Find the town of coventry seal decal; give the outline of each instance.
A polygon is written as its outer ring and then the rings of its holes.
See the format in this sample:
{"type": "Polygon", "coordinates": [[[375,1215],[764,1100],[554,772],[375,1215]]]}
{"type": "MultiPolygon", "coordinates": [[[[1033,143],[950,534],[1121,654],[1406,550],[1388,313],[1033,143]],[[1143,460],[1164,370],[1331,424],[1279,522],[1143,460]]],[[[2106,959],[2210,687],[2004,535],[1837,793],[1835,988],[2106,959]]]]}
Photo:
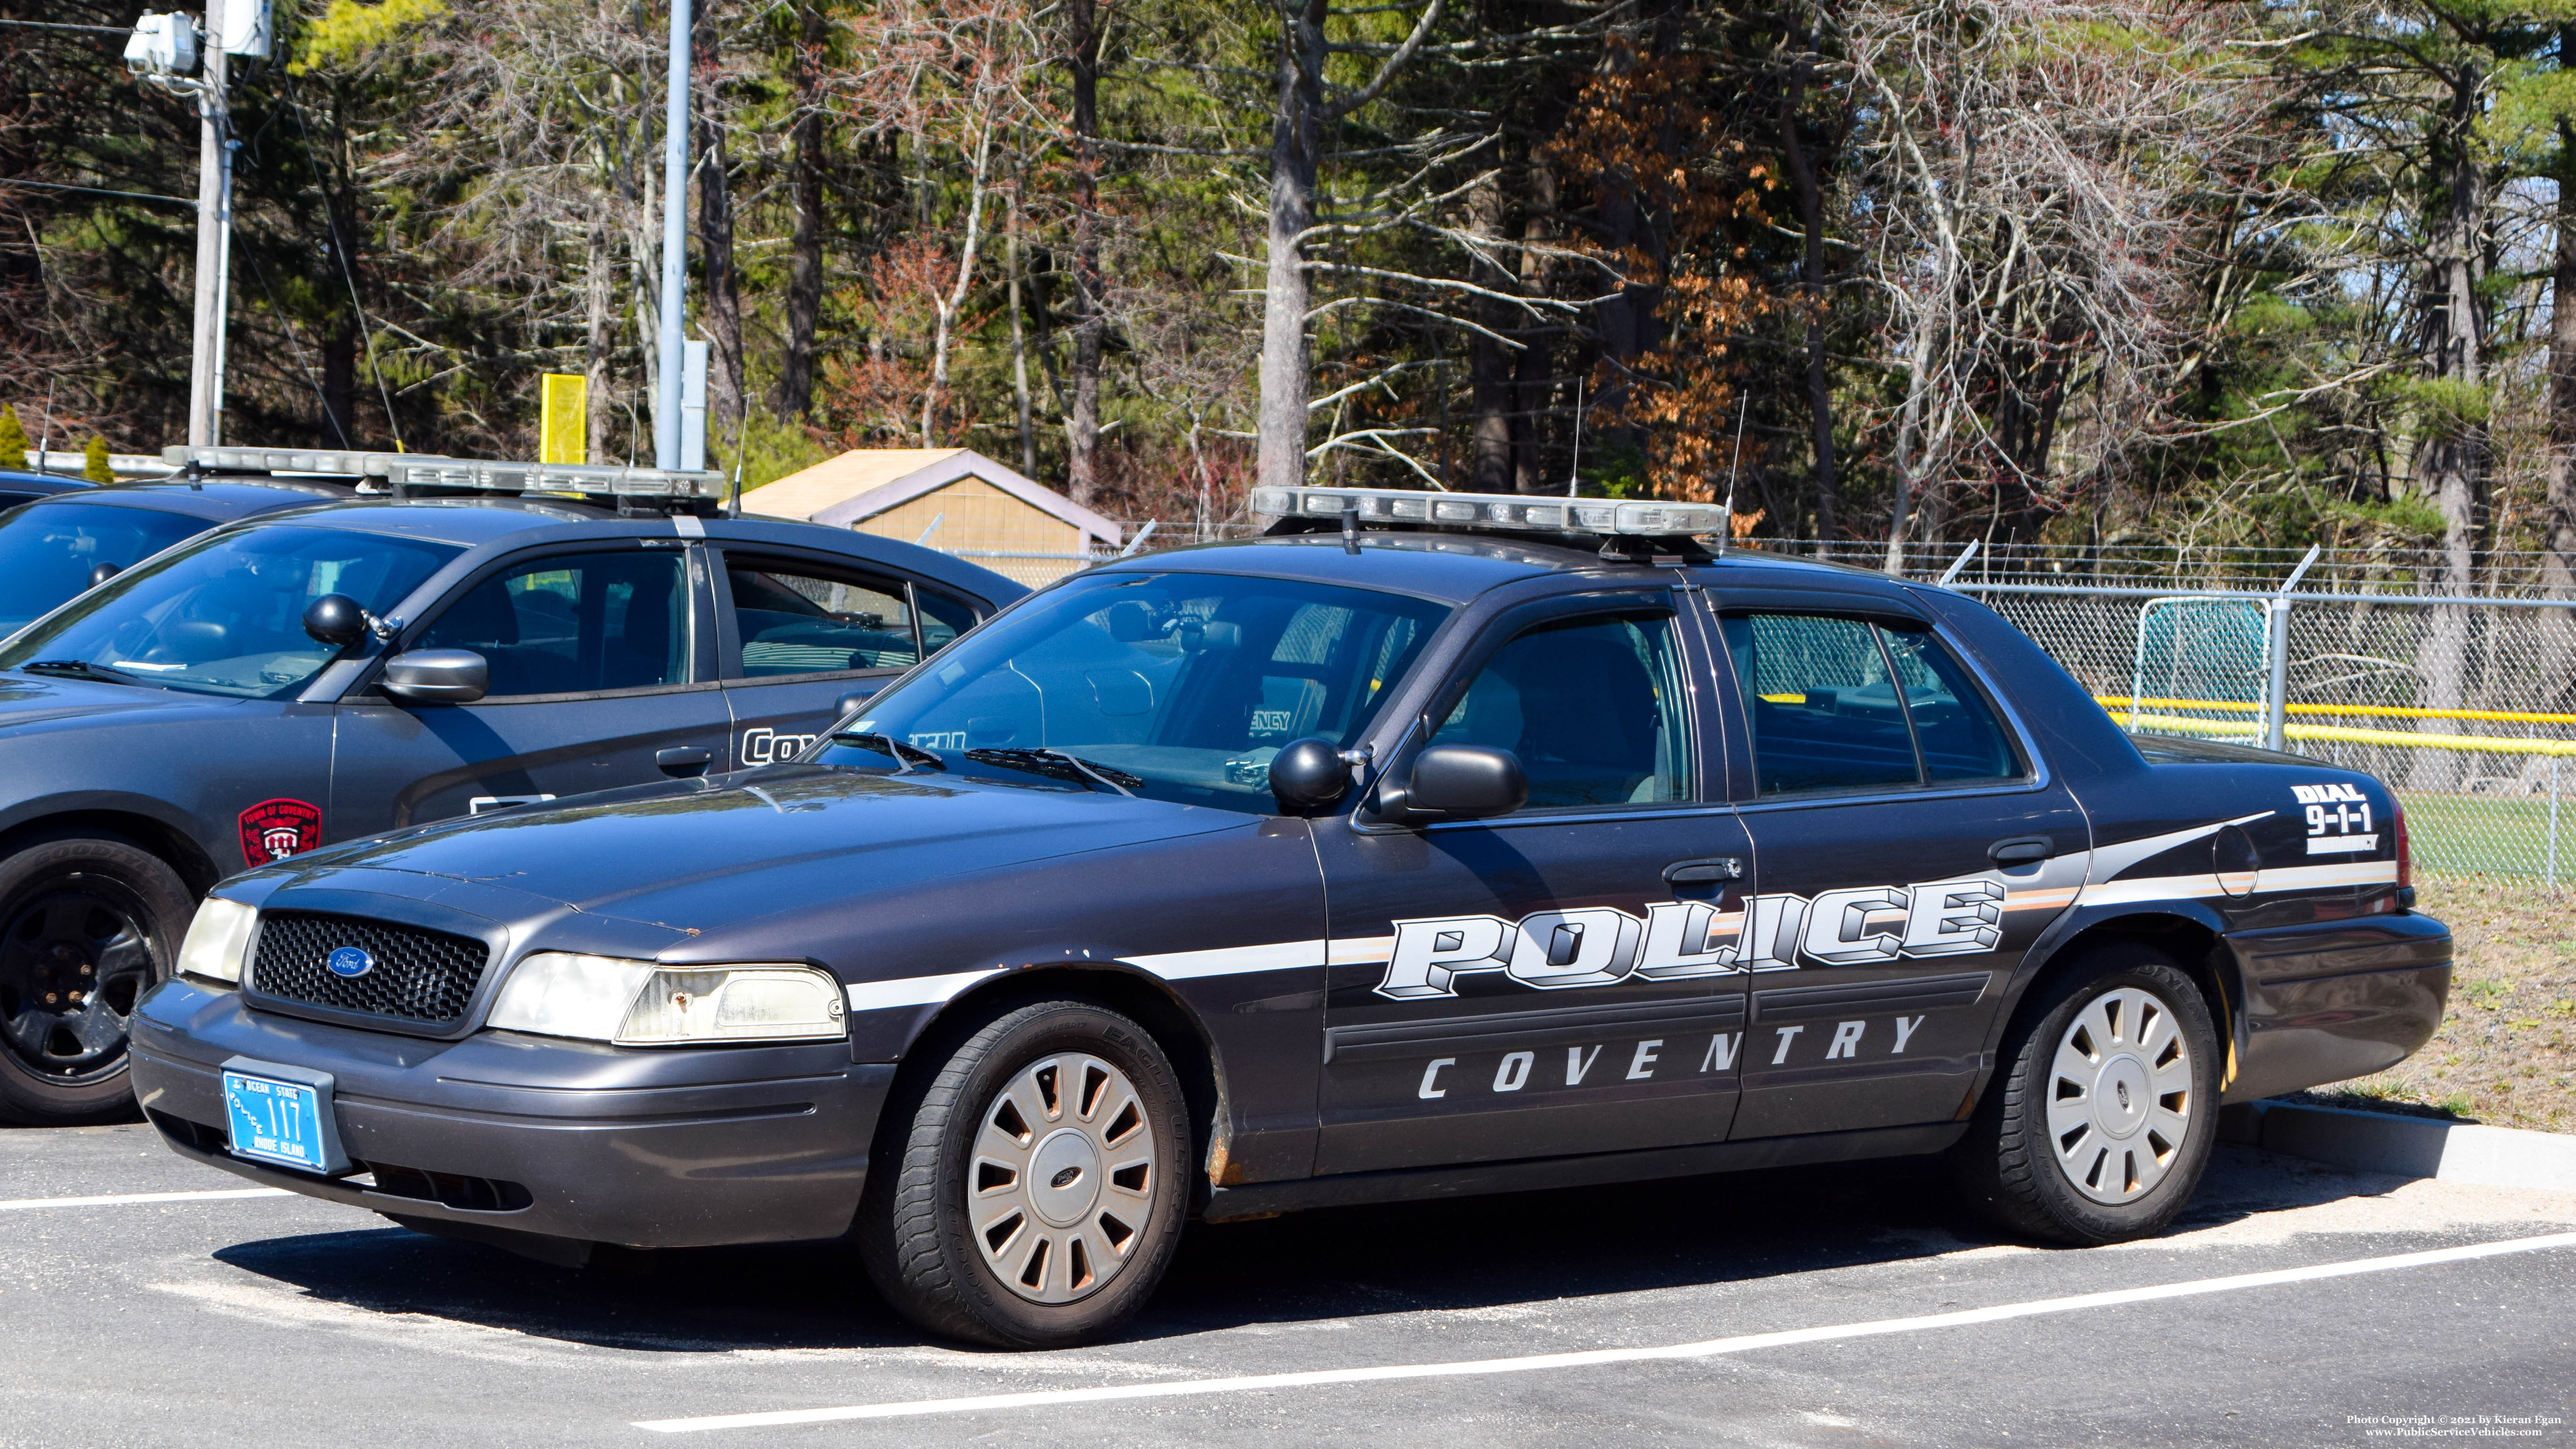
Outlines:
{"type": "Polygon", "coordinates": [[[277,797],[249,807],[239,815],[240,843],[246,867],[254,867],[316,848],[320,843],[322,815],[319,808],[305,801],[277,797]]]}

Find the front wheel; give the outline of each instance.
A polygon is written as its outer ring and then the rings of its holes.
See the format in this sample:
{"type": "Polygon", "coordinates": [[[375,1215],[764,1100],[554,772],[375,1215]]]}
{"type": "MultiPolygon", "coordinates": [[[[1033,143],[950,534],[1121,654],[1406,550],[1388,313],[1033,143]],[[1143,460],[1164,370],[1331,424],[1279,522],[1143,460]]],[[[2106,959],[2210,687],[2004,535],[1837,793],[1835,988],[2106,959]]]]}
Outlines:
{"type": "Polygon", "coordinates": [[[880,1141],[860,1210],[858,1241],[871,1276],[893,1306],[916,1325],[953,1337],[1005,1348],[1061,1347],[1095,1340],[1123,1324],[1149,1299],[1178,1245],[1191,1134],[1185,1098],[1168,1060],[1147,1031],[1125,1016],[1085,1001],[1047,1001],[1008,1010],[961,1042],[880,1141]]]}
{"type": "Polygon", "coordinates": [[[141,997],[168,974],[195,908],[190,892],[170,866],[128,840],[60,833],[29,842],[0,862],[0,1117],[27,1125],[78,1125],[131,1119],[133,1112],[127,1044],[129,1021],[141,997]]]}
{"type": "Polygon", "coordinates": [[[1953,1149],[1953,1164],[1968,1200],[2009,1229],[2042,1238],[2089,1246],[2145,1236],[2170,1224],[2195,1191],[2216,1141],[2218,1045],[2199,987],[2167,957],[2143,945],[2123,943],[2090,954],[2034,1001],[2035,1018],[2008,1040],[2002,1075],[1973,1115],[1969,1134],[1953,1149]]]}

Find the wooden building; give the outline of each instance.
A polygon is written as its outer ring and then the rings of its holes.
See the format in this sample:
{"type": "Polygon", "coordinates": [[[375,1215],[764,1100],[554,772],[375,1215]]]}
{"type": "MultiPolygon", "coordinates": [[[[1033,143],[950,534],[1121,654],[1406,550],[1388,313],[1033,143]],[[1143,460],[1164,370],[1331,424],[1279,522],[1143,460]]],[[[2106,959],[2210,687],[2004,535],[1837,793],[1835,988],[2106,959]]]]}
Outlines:
{"type": "Polygon", "coordinates": [[[969,449],[856,449],[743,494],[742,511],[842,527],[923,545],[964,556],[1027,554],[1078,556],[1123,544],[1123,528],[1013,469],[969,449]]]}

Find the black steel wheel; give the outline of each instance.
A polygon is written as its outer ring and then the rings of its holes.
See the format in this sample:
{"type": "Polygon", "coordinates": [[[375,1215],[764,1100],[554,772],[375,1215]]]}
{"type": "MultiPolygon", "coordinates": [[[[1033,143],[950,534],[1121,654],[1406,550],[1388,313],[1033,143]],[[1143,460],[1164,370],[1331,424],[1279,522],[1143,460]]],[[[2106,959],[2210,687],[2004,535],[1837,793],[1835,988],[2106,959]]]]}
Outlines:
{"type": "Polygon", "coordinates": [[[55,835],[28,842],[0,862],[0,1116],[28,1125],[73,1125],[132,1119],[133,1100],[128,1078],[128,1027],[138,1003],[170,970],[195,905],[189,891],[167,864],[129,841],[101,836],[55,835]]]}
{"type": "Polygon", "coordinates": [[[2003,1226],[2033,1237],[2086,1246],[2142,1237],[2163,1230],[2188,1203],[2210,1159],[2216,1141],[2219,1049],[2207,1004],[2198,986],[2166,955],[2140,942],[2116,942],[2097,947],[2039,990],[2008,1037],[1995,1080],[1972,1115],[1970,1132],[1952,1151],[1952,1166],[1969,1202],[2003,1226]]]}
{"type": "Polygon", "coordinates": [[[889,1302],[914,1324],[947,1336],[1003,1348],[1060,1347],[1095,1341],[1125,1323],[1150,1297],[1176,1250],[1184,1214],[1191,1128],[1183,1091],[1169,1061],[1148,1032],[1127,1017],[1095,1004],[1059,999],[1005,1011],[950,1047],[938,1069],[889,1106],[858,1215],[857,1239],[872,1277],[889,1302]]]}

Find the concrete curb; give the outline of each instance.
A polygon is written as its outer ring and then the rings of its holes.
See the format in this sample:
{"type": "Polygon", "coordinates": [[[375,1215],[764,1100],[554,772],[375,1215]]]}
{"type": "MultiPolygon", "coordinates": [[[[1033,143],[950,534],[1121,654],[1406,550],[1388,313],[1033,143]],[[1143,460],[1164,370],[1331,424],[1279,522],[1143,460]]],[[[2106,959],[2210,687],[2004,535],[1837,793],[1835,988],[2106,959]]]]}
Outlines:
{"type": "Polygon", "coordinates": [[[2357,1170],[2477,1184],[2576,1193],[2576,1136],[2270,1101],[2226,1107],[2221,1114],[2221,1140],[2357,1170]]]}

